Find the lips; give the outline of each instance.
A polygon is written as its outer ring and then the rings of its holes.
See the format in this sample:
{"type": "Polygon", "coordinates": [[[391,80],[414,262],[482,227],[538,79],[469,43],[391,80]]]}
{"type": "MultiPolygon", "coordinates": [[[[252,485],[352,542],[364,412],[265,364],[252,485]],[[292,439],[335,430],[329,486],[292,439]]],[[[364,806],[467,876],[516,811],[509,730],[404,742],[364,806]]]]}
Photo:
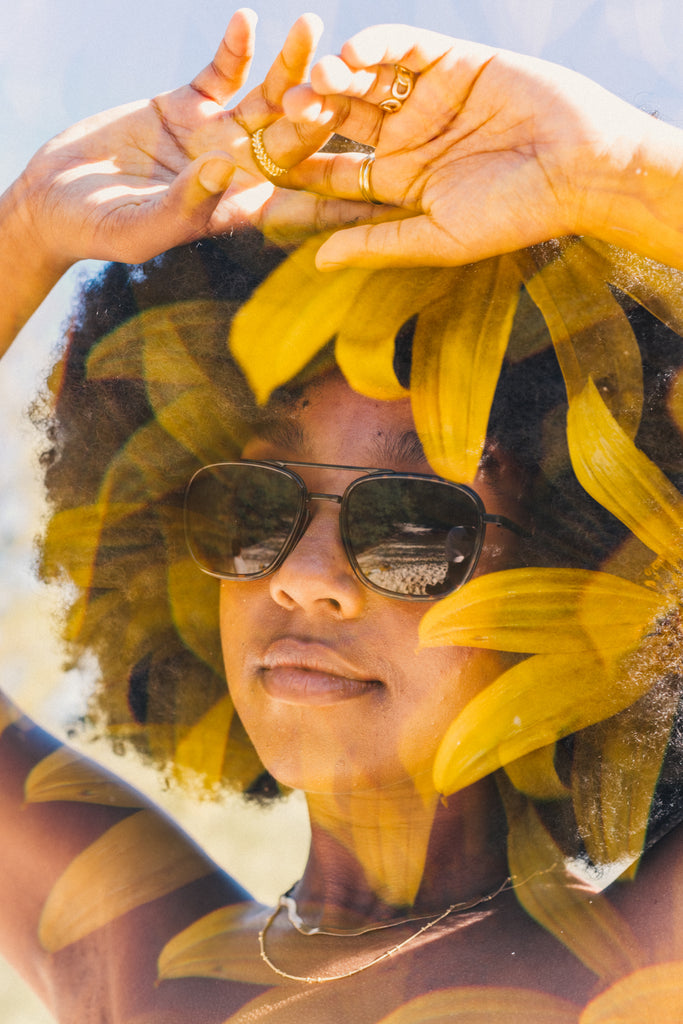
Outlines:
{"type": "Polygon", "coordinates": [[[339,653],[323,644],[295,638],[283,638],[270,644],[260,664],[260,675],[263,686],[270,696],[289,703],[323,705],[358,698],[377,691],[382,684],[361,671],[339,653]]]}

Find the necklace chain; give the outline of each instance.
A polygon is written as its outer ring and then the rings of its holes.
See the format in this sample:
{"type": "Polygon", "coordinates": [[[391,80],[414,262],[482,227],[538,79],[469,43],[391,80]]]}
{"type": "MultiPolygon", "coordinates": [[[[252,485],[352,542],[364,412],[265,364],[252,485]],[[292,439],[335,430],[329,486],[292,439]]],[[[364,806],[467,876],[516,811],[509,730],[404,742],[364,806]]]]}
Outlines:
{"type": "Polygon", "coordinates": [[[294,886],[284,894],[279,897],[279,903],[280,909],[286,909],[289,923],[296,931],[305,936],[322,935],[337,937],[356,937],[375,931],[387,929],[425,920],[433,916],[432,914],[417,915],[413,917],[400,917],[381,922],[374,922],[361,927],[344,929],[331,927],[327,929],[307,924],[300,914],[296,900],[292,893],[294,886]]]}
{"type": "MultiPolygon", "coordinates": [[[[512,880],[509,876],[490,893],[453,904],[423,925],[415,932],[403,940],[364,964],[350,971],[334,975],[324,976],[301,976],[291,974],[277,967],[270,958],[265,947],[266,935],[283,907],[289,907],[294,901],[288,894],[284,894],[268,917],[258,935],[260,957],[274,973],[289,980],[312,984],[330,982],[354,976],[389,958],[417,939],[421,935],[438,924],[452,913],[467,911],[493,899],[509,887],[512,880]]],[[[392,927],[400,923],[409,923],[420,918],[412,918],[405,922],[392,922],[386,925],[371,926],[364,931],[377,930],[383,927],[392,927]]],[[[307,934],[322,933],[316,930],[307,934]]],[[[347,934],[364,934],[362,931],[347,934]]]]}

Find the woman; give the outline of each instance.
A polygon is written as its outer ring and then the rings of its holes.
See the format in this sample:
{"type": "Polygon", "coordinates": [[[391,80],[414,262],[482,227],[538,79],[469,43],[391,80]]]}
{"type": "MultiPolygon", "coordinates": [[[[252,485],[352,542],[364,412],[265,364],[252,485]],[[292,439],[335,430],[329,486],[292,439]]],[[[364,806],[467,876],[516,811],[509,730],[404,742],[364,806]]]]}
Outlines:
{"type": "MultiPolygon", "coordinates": [[[[233,778],[305,789],[312,821],[312,848],[304,876],[275,909],[256,904],[135,794],[58,750],[8,706],[2,741],[6,853],[4,947],[60,1019],[141,1021],[310,1020],[539,1019],[608,1019],[614,1005],[677,1007],[669,961],[680,957],[669,895],[681,863],[674,831],[643,857],[636,884],[616,886],[608,898],[569,869],[559,835],[575,828],[561,799],[544,815],[528,803],[529,789],[545,803],[563,783],[556,768],[528,762],[493,781],[491,768],[545,748],[538,732],[476,742],[495,762],[464,766],[450,725],[468,706],[478,712],[505,670],[529,674],[534,645],[453,641],[448,598],[506,578],[545,558],[552,573],[558,554],[536,537],[553,532],[534,506],[539,476],[513,441],[506,408],[485,444],[486,422],[513,319],[520,318],[519,281],[536,295],[560,264],[576,268],[571,242],[527,256],[481,263],[483,269],[384,277],[353,270],[322,285],[312,268],[350,264],[452,267],[570,234],[585,234],[681,268],[680,135],[560,68],[401,27],[363,32],[306,76],[317,28],[309,18],[297,21],[265,83],[227,114],[221,106],[245,79],[253,35],[251,17],[237,13],[213,63],[188,88],[87,121],[44,147],[3,200],[6,341],[72,261],[87,256],[136,262],[193,239],[253,224],[281,242],[297,241],[313,228],[345,226],[325,241],[302,246],[270,276],[235,318],[235,308],[281,258],[247,232],[215,264],[234,267],[221,296],[201,246],[195,276],[172,254],[155,267],[111,272],[86,305],[55,388],[57,442],[49,481],[58,506],[43,552],[45,573],[67,571],[88,593],[69,618],[70,637],[96,649],[105,672],[116,654],[108,620],[135,588],[142,616],[118,634],[122,661],[138,649],[139,631],[184,646],[171,666],[161,645],[126,671],[127,716],[144,722],[150,745],[200,767],[212,724],[237,743],[243,725],[261,763],[245,740],[229,771],[233,778]],[[429,426],[429,340],[448,321],[442,303],[492,292],[472,334],[502,351],[471,363],[475,412],[459,418],[448,409],[429,426]],[[215,691],[215,624],[187,560],[172,554],[165,585],[175,638],[148,587],[155,573],[122,576],[153,544],[178,553],[178,494],[165,477],[185,449],[194,461],[222,466],[196,476],[186,499],[191,556],[220,582],[220,629],[225,669],[239,723],[215,691]],[[67,434],[85,438],[95,409],[127,443],[99,476],[87,462],[75,474],[67,434]],[[220,388],[220,373],[237,374],[217,345],[232,320],[232,351],[264,406],[220,388]],[[199,723],[183,680],[192,654],[205,666],[199,723]],[[375,150],[375,154],[317,153],[333,130],[375,150]],[[134,536],[150,494],[162,507],[153,531],[134,536]],[[116,281],[136,303],[112,312],[106,296],[116,281]],[[357,323],[373,359],[354,359],[357,323]],[[333,334],[348,386],[324,345],[333,334]],[[399,394],[409,358],[412,404],[399,394]],[[228,500],[238,503],[225,523],[213,521],[228,500]],[[85,358],[99,316],[104,337],[85,358]],[[292,320],[288,302],[301,311],[297,330],[282,331],[292,320]],[[124,420],[145,404],[138,430],[124,420]],[[175,305],[156,296],[170,280],[175,305]],[[161,432],[174,443],[158,456],[161,432]],[[433,546],[444,552],[431,576],[433,546]],[[411,575],[398,572],[410,551],[411,575]]],[[[573,718],[576,729],[636,706],[633,686],[621,684],[624,658],[652,656],[644,691],[673,704],[677,639],[671,602],[615,572],[580,577],[602,630],[613,625],[621,646],[615,661],[584,625],[580,677],[595,675],[622,699],[573,718]],[[629,611],[612,623],[615,596],[629,611]]],[[[558,351],[569,394],[572,456],[592,494],[590,422],[598,420],[610,470],[621,484],[618,459],[630,468],[634,400],[611,404],[629,393],[632,352],[618,350],[628,371],[611,387],[593,368],[601,350],[588,344],[575,365],[558,351]],[[593,397],[595,375],[608,403],[593,397]]],[[[554,575],[540,596],[571,619],[554,575]]],[[[620,852],[636,864],[645,835],[639,824],[620,852]]],[[[675,562],[663,527],[652,544],[668,566],[675,562]]],[[[588,243],[587,254],[616,275],[619,263],[588,243]]],[[[662,497],[670,493],[650,469],[640,473],[662,497]]],[[[608,829],[606,860],[619,861],[608,829]]],[[[453,349],[444,330],[439,358],[453,349]]],[[[106,710],[120,727],[123,707],[106,710]]],[[[620,317],[605,298],[608,321],[620,317]]]]}

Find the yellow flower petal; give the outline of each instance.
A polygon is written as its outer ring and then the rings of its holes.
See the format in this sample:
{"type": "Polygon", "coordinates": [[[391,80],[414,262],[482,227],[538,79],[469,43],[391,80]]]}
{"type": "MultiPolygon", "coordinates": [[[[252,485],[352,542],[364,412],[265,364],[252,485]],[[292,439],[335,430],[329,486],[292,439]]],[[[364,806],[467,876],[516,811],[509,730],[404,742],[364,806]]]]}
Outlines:
{"type": "Polygon", "coordinates": [[[207,711],[178,744],[174,760],[176,769],[181,773],[186,769],[201,776],[205,785],[210,788],[222,782],[225,755],[232,721],[234,716],[234,707],[227,693],[223,698],[207,711]]]}
{"type": "Polygon", "coordinates": [[[504,769],[508,777],[517,790],[538,801],[546,801],[569,798],[570,789],[562,783],[557,774],[554,761],[555,757],[556,745],[553,743],[535,750],[505,765],[504,769]]]}
{"type": "Polygon", "coordinates": [[[628,320],[602,275],[602,262],[580,239],[561,243],[554,249],[549,246],[516,254],[524,273],[527,291],[542,312],[551,335],[570,400],[581,392],[590,376],[599,383],[611,410],[629,436],[635,436],[640,421],[643,399],[642,360],[635,336],[628,320]],[[534,256],[548,261],[539,268],[534,256]]]}
{"type": "Polygon", "coordinates": [[[168,472],[168,461],[186,455],[180,446],[174,447],[165,429],[156,421],[152,421],[135,432],[111,460],[101,485],[99,499],[106,503],[118,504],[139,502],[143,505],[157,501],[179,486],[178,478],[168,472]],[[164,452],[165,457],[160,459],[160,452],[164,452]]]}
{"type": "Polygon", "coordinates": [[[399,384],[393,369],[395,346],[395,335],[390,333],[371,343],[361,336],[344,333],[338,337],[335,347],[335,359],[351,388],[373,399],[388,401],[406,398],[410,392],[399,384]]]}
{"type": "Polygon", "coordinates": [[[106,519],[108,525],[118,524],[141,509],[140,502],[124,502],[110,503],[101,502],[92,505],[63,510],[54,514],[49,521],[43,548],[42,569],[48,579],[65,568],[77,586],[86,587],[90,585],[96,553],[100,543],[106,519]]]}
{"type": "Polygon", "coordinates": [[[633,647],[656,620],[671,610],[672,598],[611,574],[579,569],[529,567],[505,570],[476,577],[460,589],[432,606],[422,618],[419,630],[420,642],[428,647],[452,644],[526,653],[558,654],[594,650],[627,650],[633,647]]]}
{"type": "Polygon", "coordinates": [[[546,829],[530,801],[511,790],[509,785],[501,787],[509,826],[508,855],[510,871],[516,885],[515,894],[526,911],[561,942],[590,970],[603,979],[612,980],[641,966],[644,961],[644,956],[627,922],[603,895],[571,873],[565,865],[563,854],[546,829]]]}
{"type": "Polygon", "coordinates": [[[491,406],[519,297],[520,274],[512,257],[502,256],[463,268],[456,287],[442,299],[423,311],[419,318],[414,338],[411,389],[414,419],[428,459],[435,472],[449,479],[469,483],[476,475],[485,440],[491,406]]]}
{"type": "Polygon", "coordinates": [[[74,858],[52,888],[44,906],[39,925],[39,941],[47,952],[56,952],[130,911],[211,873],[215,868],[173,825],[156,812],[139,811],[120,821],[74,858]]]}
{"type": "Polygon", "coordinates": [[[245,933],[254,917],[265,915],[262,908],[255,908],[252,902],[244,902],[221,908],[206,915],[172,938],[163,948],[158,961],[158,975],[160,980],[187,977],[207,977],[263,985],[280,985],[286,980],[280,978],[255,954],[257,950],[255,929],[252,936],[253,944],[245,940],[245,933]]]}
{"type": "Polygon", "coordinates": [[[683,497],[653,462],[638,450],[610,413],[593,383],[589,381],[583,391],[570,403],[567,434],[572,464],[577,477],[587,492],[619,519],[650,549],[676,568],[683,560],[683,497]]]}
{"type": "Polygon", "coordinates": [[[683,272],[650,259],[586,236],[582,241],[584,246],[594,252],[602,261],[600,272],[604,278],[635,299],[638,303],[679,334],[683,335],[683,272]]]}
{"type": "Polygon", "coordinates": [[[199,463],[208,464],[238,458],[247,439],[243,424],[238,421],[222,395],[216,388],[203,386],[186,390],[177,399],[157,409],[156,414],[157,423],[176,441],[195,457],[199,463]]]}
{"type": "Polygon", "coordinates": [[[379,1024],[472,1024],[577,1024],[580,1008],[566,1000],[535,990],[507,987],[481,986],[467,986],[441,989],[413,999],[381,1020],[379,1024]]]}
{"type": "Polygon", "coordinates": [[[579,1024],[644,1024],[648,1022],[655,1024],[679,1024],[683,1018],[683,961],[675,961],[645,967],[618,981],[610,988],[589,1003],[580,1016],[579,1024]]]}
{"type": "Polygon", "coordinates": [[[28,803],[59,801],[63,800],[123,807],[143,807],[143,801],[140,795],[101,768],[67,747],[61,746],[34,766],[25,781],[25,798],[28,803]]]}
{"type": "Polygon", "coordinates": [[[354,305],[358,292],[372,272],[351,267],[326,275],[315,269],[315,255],[322,239],[317,237],[308,241],[273,272],[239,311],[234,319],[230,336],[230,348],[241,366],[259,402],[264,404],[274,389],[288,381],[303,369],[323,346],[335,336],[348,310],[354,305]]]}
{"type": "Polygon", "coordinates": [[[223,660],[219,640],[219,581],[199,571],[193,560],[189,556],[172,562],[168,569],[168,596],[173,622],[183,642],[219,675],[223,673],[223,660]]]}
{"type": "Polygon", "coordinates": [[[171,304],[146,310],[126,322],[100,341],[89,357],[87,365],[88,379],[128,379],[190,387],[205,383],[206,377],[190,354],[193,335],[200,331],[205,333],[213,327],[222,312],[227,322],[229,306],[209,300],[198,300],[171,304]]]}
{"type": "Polygon", "coordinates": [[[413,270],[387,270],[373,273],[359,291],[350,316],[347,316],[340,328],[335,347],[336,360],[351,387],[369,397],[381,400],[392,400],[406,397],[409,392],[398,383],[393,369],[396,333],[409,319],[458,287],[460,268],[418,268],[413,270]]]}
{"type": "Polygon", "coordinates": [[[434,778],[437,790],[448,795],[474,782],[500,767],[536,749],[612,715],[628,706],[657,681],[647,673],[619,673],[616,662],[603,659],[596,654],[576,654],[568,655],[537,655],[514,666],[473,698],[448,729],[435,759],[434,778]]]}
{"type": "Polygon", "coordinates": [[[582,731],[575,737],[572,764],[572,789],[577,825],[591,860],[597,864],[622,863],[635,865],[642,852],[648,825],[653,795],[670,736],[671,726],[680,698],[677,688],[669,684],[665,665],[654,677],[662,680],[637,702],[609,720],[582,731]]]}

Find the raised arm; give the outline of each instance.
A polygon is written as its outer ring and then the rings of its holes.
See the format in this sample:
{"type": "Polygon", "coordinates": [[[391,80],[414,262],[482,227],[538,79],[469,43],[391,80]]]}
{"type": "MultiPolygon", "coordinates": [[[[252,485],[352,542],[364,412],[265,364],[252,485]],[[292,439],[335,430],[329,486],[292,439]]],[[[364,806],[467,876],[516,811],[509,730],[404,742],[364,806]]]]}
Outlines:
{"type": "MultiPolygon", "coordinates": [[[[404,26],[382,26],[364,30],[343,45],[340,57],[324,57],[312,70],[312,85],[294,88],[285,99],[285,109],[292,119],[309,124],[351,103],[362,129],[356,138],[377,148],[366,183],[377,200],[397,207],[408,217],[387,224],[358,226],[337,233],[320,249],[320,265],[460,264],[567,234],[587,234],[683,269],[683,132],[631,106],[579,74],[546,62],[404,26]],[[389,96],[397,64],[414,74],[414,87],[397,112],[385,113],[378,105],[389,96]]],[[[293,172],[298,185],[357,199],[361,194],[359,179],[360,157],[344,155],[309,161],[293,172]]]]}
{"type": "Polygon", "coordinates": [[[357,214],[359,205],[276,187],[253,156],[253,133],[264,128],[266,149],[275,148],[287,168],[319,149],[335,128],[329,122],[294,128],[282,115],[282,97],[287,90],[305,81],[321,26],[318,18],[308,14],[296,20],[266,78],[231,110],[224,107],[246,81],[254,48],[255,14],[245,9],[234,14],[212,62],[188,85],[171,92],[95,115],[60,134],[41,148],[0,202],[0,274],[4,283],[0,309],[0,349],[1,353],[66,269],[78,259],[89,258],[137,263],[192,239],[224,232],[246,221],[284,240],[327,226],[344,223],[357,214]]]}

